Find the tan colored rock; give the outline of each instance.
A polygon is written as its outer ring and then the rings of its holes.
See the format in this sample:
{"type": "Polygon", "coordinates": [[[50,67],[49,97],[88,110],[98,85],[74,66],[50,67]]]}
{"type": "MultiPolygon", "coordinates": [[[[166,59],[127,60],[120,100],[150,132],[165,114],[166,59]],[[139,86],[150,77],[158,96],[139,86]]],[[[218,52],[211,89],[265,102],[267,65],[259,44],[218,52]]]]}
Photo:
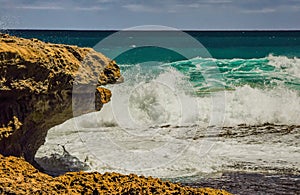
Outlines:
{"type": "Polygon", "coordinates": [[[109,102],[111,98],[112,94],[111,91],[105,88],[101,87],[97,87],[96,90],[95,97],[96,109],[99,110],[101,109],[102,105],[109,102]]]}
{"type": "Polygon", "coordinates": [[[128,175],[124,175],[116,173],[108,173],[102,174],[95,172],[91,173],[77,172],[71,172],[61,176],[54,178],[45,174],[41,173],[23,159],[15,157],[4,157],[0,154],[0,193],[9,194],[7,193],[16,194],[134,194],[138,195],[151,194],[181,194],[186,195],[190,194],[213,195],[229,195],[231,194],[223,190],[217,190],[209,188],[198,188],[184,187],[179,184],[175,184],[168,181],[163,181],[159,179],[150,177],[139,176],[132,174],[128,175]]]}
{"type": "Polygon", "coordinates": [[[120,71],[115,62],[90,48],[81,48],[74,46],[57,44],[45,43],[36,39],[26,39],[10,36],[6,34],[0,34],[0,144],[0,153],[4,155],[10,155],[23,157],[29,162],[34,164],[34,156],[39,147],[44,143],[48,129],[80,114],[100,110],[103,104],[109,102],[111,94],[109,90],[99,87],[100,85],[113,84],[120,78],[120,71]],[[92,98],[96,99],[92,106],[87,100],[92,98]],[[71,106],[76,107],[76,114],[71,106]]]}

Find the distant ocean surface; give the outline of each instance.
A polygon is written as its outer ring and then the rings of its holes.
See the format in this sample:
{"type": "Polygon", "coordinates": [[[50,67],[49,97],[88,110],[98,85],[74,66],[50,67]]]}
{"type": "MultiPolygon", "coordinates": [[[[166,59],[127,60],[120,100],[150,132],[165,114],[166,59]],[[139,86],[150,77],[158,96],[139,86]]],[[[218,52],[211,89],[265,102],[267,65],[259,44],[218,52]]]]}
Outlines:
{"type": "MultiPolygon", "coordinates": [[[[175,178],[181,182],[194,181],[201,177],[213,177],[225,171],[240,171],[279,174],[289,174],[300,175],[300,31],[186,31],[187,34],[202,44],[209,54],[204,56],[200,55],[188,59],[169,49],[154,47],[139,48],[134,44],[128,46],[132,49],[114,58],[120,66],[124,80],[122,84],[107,86],[113,93],[112,101],[99,112],[78,117],[54,128],[49,131],[46,144],[39,150],[36,160],[54,174],[58,174],[64,170],[96,170],[101,172],[112,171],[150,175],[165,178],[175,178]],[[65,152],[60,145],[65,145],[65,152]],[[56,169],[52,168],[56,162],[56,169]]],[[[46,42],[69,44],[85,47],[92,47],[108,56],[120,48],[112,46],[108,48],[99,48],[99,43],[117,31],[49,31],[27,30],[6,30],[9,34],[27,38],[37,38],[46,42]]],[[[129,39],[140,41],[154,37],[163,40],[169,39],[177,47],[181,45],[181,51],[194,51],[196,50],[181,43],[181,38],[169,32],[147,32],[147,36],[142,32],[132,35],[126,34],[124,40],[129,39]]]]}
{"type": "MultiPolygon", "coordinates": [[[[299,57],[300,55],[300,31],[185,31],[190,35],[203,44],[208,50],[214,58],[221,59],[225,59],[240,58],[244,59],[259,58],[263,58],[271,54],[276,56],[299,57]]],[[[12,35],[19,36],[26,38],[37,38],[46,42],[58,43],[76,45],[83,47],[94,47],[99,41],[118,31],[83,31],[41,30],[1,30],[12,35]]]]}

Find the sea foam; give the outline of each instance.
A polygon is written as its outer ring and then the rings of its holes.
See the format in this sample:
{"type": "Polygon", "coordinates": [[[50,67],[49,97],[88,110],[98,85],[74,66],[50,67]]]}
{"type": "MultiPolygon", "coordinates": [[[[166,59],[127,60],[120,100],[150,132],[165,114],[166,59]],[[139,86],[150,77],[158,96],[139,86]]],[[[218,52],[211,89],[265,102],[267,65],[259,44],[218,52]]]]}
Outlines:
{"type": "MultiPolygon", "coordinates": [[[[191,60],[196,64],[186,69],[180,69],[173,64],[160,64],[145,71],[141,65],[128,65],[124,77],[124,83],[118,85],[106,86],[111,90],[113,95],[110,103],[106,104],[101,111],[77,117],[49,131],[46,144],[39,150],[37,161],[46,166],[48,164],[38,157],[45,154],[49,156],[61,149],[57,144],[65,145],[69,153],[88,165],[91,171],[115,171],[123,173],[134,173],[159,177],[178,177],[210,174],[225,170],[239,170],[280,171],[284,170],[299,171],[299,145],[296,138],[299,134],[299,129],[294,130],[290,133],[285,133],[294,125],[299,125],[300,106],[300,96],[297,88],[299,75],[299,59],[271,55],[262,59],[239,59],[225,60],[196,58],[191,60]],[[210,67],[201,67],[201,62],[210,60],[229,68],[225,71],[219,71],[216,79],[222,79],[218,82],[202,81],[209,85],[217,83],[218,89],[199,94],[199,88],[191,78],[189,73],[196,70],[207,71],[210,67]],[[231,74],[240,75],[247,71],[250,79],[254,75],[276,80],[276,86],[270,82],[254,85],[256,80],[238,84],[226,78],[231,74]],[[222,127],[230,127],[228,131],[246,131],[250,133],[240,133],[249,136],[233,137],[219,137],[219,133],[226,135],[218,125],[222,127]],[[294,81],[292,86],[286,81],[294,81]],[[258,67],[257,63],[265,63],[258,67]],[[56,148],[53,152],[49,148],[56,148]],[[249,67],[250,64],[257,67],[249,67]],[[278,76],[273,79],[272,75],[278,76]],[[218,120],[213,122],[213,118],[218,120]],[[283,125],[278,126],[269,124],[283,125]]],[[[184,61],[179,63],[186,64],[191,62],[184,61]]]]}

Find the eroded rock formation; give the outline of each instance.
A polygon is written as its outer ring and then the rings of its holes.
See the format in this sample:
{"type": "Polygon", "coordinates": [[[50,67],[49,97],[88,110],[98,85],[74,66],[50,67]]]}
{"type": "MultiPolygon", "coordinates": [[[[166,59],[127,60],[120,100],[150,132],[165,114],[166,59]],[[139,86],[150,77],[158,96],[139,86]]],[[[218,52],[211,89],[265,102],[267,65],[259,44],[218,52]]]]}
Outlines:
{"type": "Polygon", "coordinates": [[[90,173],[78,172],[70,173],[54,178],[48,175],[42,173],[37,170],[28,163],[22,159],[14,157],[4,157],[0,154],[0,194],[78,194],[138,194],[136,195],[145,194],[181,194],[188,195],[186,194],[217,195],[229,195],[231,194],[223,190],[216,190],[209,188],[196,188],[186,187],[166,181],[161,180],[156,178],[139,176],[132,174],[128,175],[124,175],[116,173],[109,173],[101,174],[96,172],[90,173]]]}
{"type": "Polygon", "coordinates": [[[109,90],[101,87],[103,85],[116,83],[120,76],[120,71],[115,62],[90,48],[82,48],[66,45],[45,43],[36,39],[26,39],[10,36],[6,34],[0,34],[0,153],[6,156],[11,155],[19,157],[23,157],[29,162],[35,165],[34,156],[39,147],[44,143],[48,129],[65,121],[76,115],[102,109],[102,105],[110,100],[111,94],[109,90]]]}

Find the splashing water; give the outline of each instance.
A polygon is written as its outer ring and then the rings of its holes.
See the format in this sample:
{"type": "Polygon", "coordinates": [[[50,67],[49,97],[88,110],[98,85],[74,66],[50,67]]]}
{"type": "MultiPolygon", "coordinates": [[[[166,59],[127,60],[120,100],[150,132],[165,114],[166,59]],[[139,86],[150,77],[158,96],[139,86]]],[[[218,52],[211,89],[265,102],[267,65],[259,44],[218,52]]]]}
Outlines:
{"type": "Polygon", "coordinates": [[[46,144],[39,151],[37,157],[42,155],[57,143],[65,144],[70,154],[87,163],[91,170],[96,170],[101,172],[110,171],[117,171],[123,173],[133,173],[163,177],[179,177],[191,175],[203,175],[215,173],[225,170],[245,170],[245,166],[250,170],[299,172],[299,144],[296,140],[299,135],[300,96],[299,92],[300,80],[300,60],[296,58],[290,58],[271,55],[265,58],[253,59],[230,59],[196,58],[189,60],[170,63],[158,63],[147,66],[132,64],[120,65],[126,81],[122,84],[109,86],[113,94],[111,102],[105,105],[101,111],[75,118],[49,131],[46,144]],[[226,94],[223,130],[215,132],[210,128],[213,106],[212,95],[223,89],[226,94]],[[220,70],[218,74],[207,65],[212,62],[216,63],[220,70]],[[204,79],[203,74],[209,75],[210,82],[204,79]]]}

